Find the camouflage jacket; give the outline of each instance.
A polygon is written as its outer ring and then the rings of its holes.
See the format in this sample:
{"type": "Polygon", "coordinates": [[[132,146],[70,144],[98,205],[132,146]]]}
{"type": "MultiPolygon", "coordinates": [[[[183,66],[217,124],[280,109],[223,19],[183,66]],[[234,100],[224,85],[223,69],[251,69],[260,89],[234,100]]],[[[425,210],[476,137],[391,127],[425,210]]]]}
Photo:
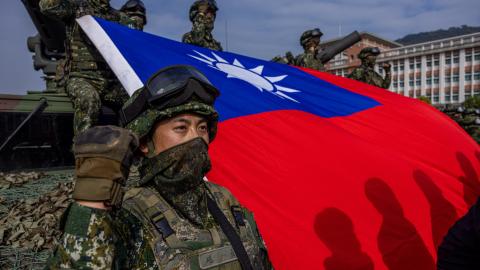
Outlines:
{"type": "Polygon", "coordinates": [[[223,51],[223,49],[220,43],[214,39],[211,33],[204,33],[197,31],[193,31],[186,33],[182,38],[182,42],[202,47],[208,48],[213,50],[222,51],[223,51]]]}
{"type": "Polygon", "coordinates": [[[348,76],[348,78],[354,79],[358,81],[364,82],[375,86],[387,89],[390,87],[391,79],[390,72],[387,72],[385,78],[382,78],[382,76],[376,72],[371,68],[363,66],[362,66],[355,68],[348,76]]]}
{"type": "Polygon", "coordinates": [[[65,43],[66,51],[66,56],[65,71],[66,75],[84,77],[90,78],[100,71],[104,76],[113,78],[113,74],[98,51],[94,46],[75,20],[85,15],[90,15],[119,23],[135,29],[135,21],[122,12],[116,10],[112,8],[107,0],[82,0],[78,1],[66,0],[40,0],[39,5],[43,14],[50,17],[63,21],[66,25],[67,39],[65,43]]]}
{"type": "Polygon", "coordinates": [[[221,44],[213,38],[211,31],[209,31],[204,23],[202,23],[202,18],[196,18],[193,23],[192,30],[184,34],[182,38],[182,43],[186,43],[219,51],[223,51],[221,44]]]}
{"type": "Polygon", "coordinates": [[[320,71],[325,71],[324,65],[322,64],[320,60],[317,59],[315,54],[309,53],[303,53],[299,55],[298,55],[295,60],[295,65],[300,67],[304,67],[320,71]]]}
{"type": "MultiPolygon", "coordinates": [[[[199,228],[184,218],[168,204],[154,188],[150,187],[130,188],[125,196],[122,208],[116,211],[108,211],[86,207],[73,203],[67,211],[63,222],[64,232],[61,242],[49,260],[45,269],[200,269],[214,269],[218,270],[241,269],[232,248],[225,235],[213,219],[208,228],[199,228]]],[[[208,190],[227,218],[236,229],[242,240],[252,263],[254,269],[272,269],[262,240],[257,230],[256,224],[251,213],[239,205],[238,201],[224,188],[207,182],[208,190]]]]}

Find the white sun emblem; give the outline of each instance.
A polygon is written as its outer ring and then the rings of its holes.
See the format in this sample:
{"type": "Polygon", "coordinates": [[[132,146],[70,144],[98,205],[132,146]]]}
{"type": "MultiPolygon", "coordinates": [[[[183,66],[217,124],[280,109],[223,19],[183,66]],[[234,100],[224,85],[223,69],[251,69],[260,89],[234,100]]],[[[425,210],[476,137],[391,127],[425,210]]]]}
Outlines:
{"type": "Polygon", "coordinates": [[[227,78],[234,78],[245,81],[255,87],[262,92],[265,91],[283,99],[287,99],[294,102],[299,103],[297,100],[287,95],[287,93],[296,93],[301,91],[293,89],[275,84],[281,81],[287,77],[287,75],[283,75],[271,77],[262,75],[264,66],[261,65],[251,69],[244,68],[246,67],[236,59],[231,64],[227,61],[216,54],[212,52],[213,58],[194,50],[197,55],[188,55],[191,57],[207,64],[211,67],[227,74],[227,78]]]}

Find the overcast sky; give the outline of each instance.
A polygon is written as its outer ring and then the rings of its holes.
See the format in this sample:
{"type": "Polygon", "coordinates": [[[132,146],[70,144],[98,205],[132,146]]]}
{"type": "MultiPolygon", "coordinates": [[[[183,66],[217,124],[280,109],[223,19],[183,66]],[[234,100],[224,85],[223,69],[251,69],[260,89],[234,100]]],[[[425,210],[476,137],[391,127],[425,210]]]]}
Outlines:
{"type": "MultiPolygon", "coordinates": [[[[299,53],[301,49],[297,41],[304,30],[319,27],[324,34],[323,40],[337,37],[355,30],[371,32],[388,39],[397,39],[407,34],[463,25],[480,26],[480,0],[474,0],[315,0],[242,0],[238,1],[226,0],[217,0],[219,7],[214,35],[229,51],[264,59],[269,59],[288,50],[299,53]]],[[[0,16],[0,93],[24,94],[26,90],[43,89],[44,85],[41,79],[42,73],[33,71],[31,56],[26,47],[26,38],[37,33],[20,0],[3,0],[0,16]]],[[[181,0],[168,1],[164,0],[143,0],[148,10],[148,24],[145,31],[173,39],[179,40],[184,33],[190,30],[190,23],[188,19],[188,8],[193,1],[181,0]]],[[[112,0],[112,5],[119,8],[126,0],[112,0]]]]}

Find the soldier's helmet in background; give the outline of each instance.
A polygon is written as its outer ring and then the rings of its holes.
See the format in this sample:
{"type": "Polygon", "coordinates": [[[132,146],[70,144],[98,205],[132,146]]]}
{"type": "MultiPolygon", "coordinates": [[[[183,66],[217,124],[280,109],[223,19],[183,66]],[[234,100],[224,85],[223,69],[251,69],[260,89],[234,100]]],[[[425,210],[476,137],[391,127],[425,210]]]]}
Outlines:
{"type": "Polygon", "coordinates": [[[120,11],[130,14],[132,14],[143,18],[145,26],[147,23],[146,12],[146,8],[144,4],[141,0],[129,0],[121,7],[120,11]]]}
{"type": "Polygon", "coordinates": [[[310,40],[313,38],[320,38],[323,34],[320,30],[319,28],[313,28],[315,29],[308,30],[304,32],[303,33],[300,38],[300,43],[302,47],[306,47],[305,46],[308,42],[310,40]]]}
{"type": "Polygon", "coordinates": [[[376,56],[378,56],[380,53],[380,49],[377,47],[365,47],[367,48],[363,48],[358,55],[358,58],[362,60],[371,55],[376,56]]]}
{"type": "Polygon", "coordinates": [[[218,10],[218,7],[215,0],[197,0],[191,5],[189,13],[189,18],[192,23],[198,14],[198,10],[199,6],[203,4],[207,4],[213,12],[215,15],[218,10]]]}

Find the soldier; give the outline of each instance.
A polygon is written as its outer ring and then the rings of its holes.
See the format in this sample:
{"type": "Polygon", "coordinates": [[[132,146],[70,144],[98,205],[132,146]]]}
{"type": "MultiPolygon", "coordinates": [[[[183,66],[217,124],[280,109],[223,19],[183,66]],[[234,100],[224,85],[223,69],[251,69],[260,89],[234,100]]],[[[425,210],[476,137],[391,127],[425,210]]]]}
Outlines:
{"type": "Polygon", "coordinates": [[[219,51],[223,51],[221,44],[213,38],[212,33],[216,16],[216,13],[218,9],[215,0],[199,0],[194,2],[190,8],[189,15],[190,20],[193,25],[191,31],[183,35],[182,42],[199,46],[219,51]]]}
{"type": "Polygon", "coordinates": [[[304,67],[321,71],[324,71],[325,69],[321,61],[317,57],[319,50],[320,39],[323,34],[318,28],[313,29],[305,31],[302,35],[300,39],[300,43],[304,50],[304,52],[296,57],[295,61],[295,65],[302,67],[304,67]]]}
{"type": "Polygon", "coordinates": [[[76,135],[96,124],[102,104],[111,108],[117,112],[128,98],[128,95],[115,77],[103,58],[80,28],[75,19],[85,15],[91,15],[120,23],[133,28],[135,23],[127,16],[123,13],[115,10],[111,7],[108,0],[81,0],[77,1],[63,0],[40,0],[39,5],[42,12],[46,15],[63,21],[66,26],[67,38],[66,42],[65,83],[65,90],[72,100],[74,109],[74,131],[76,135]]]}
{"type": "Polygon", "coordinates": [[[128,16],[134,21],[134,27],[135,29],[143,31],[144,27],[147,23],[146,13],[146,9],[144,3],[140,0],[129,0],[121,7],[120,11],[125,13],[128,16]]]}
{"type": "Polygon", "coordinates": [[[348,75],[348,78],[354,79],[360,81],[379,87],[387,89],[390,87],[391,80],[390,65],[391,64],[385,63],[381,66],[386,72],[385,79],[373,69],[375,65],[377,56],[380,54],[380,50],[376,47],[367,47],[362,49],[358,55],[358,57],[361,61],[361,66],[354,69],[351,74],[348,75]]]}
{"type": "Polygon", "coordinates": [[[146,86],[135,93],[123,107],[123,121],[127,129],[110,126],[97,126],[86,131],[77,137],[74,147],[76,162],[76,182],[72,198],[76,200],[65,214],[64,231],[63,237],[53,256],[49,260],[47,269],[69,268],[102,269],[272,269],[267,254],[252,214],[247,210],[224,188],[204,180],[204,176],[211,168],[208,152],[208,145],[216,136],[218,116],[212,105],[219,93],[198,70],[187,66],[173,66],[155,75],[146,86]],[[139,170],[141,178],[136,187],[129,187],[123,197],[122,191],[132,160],[140,153],[143,158],[139,170]]]}

